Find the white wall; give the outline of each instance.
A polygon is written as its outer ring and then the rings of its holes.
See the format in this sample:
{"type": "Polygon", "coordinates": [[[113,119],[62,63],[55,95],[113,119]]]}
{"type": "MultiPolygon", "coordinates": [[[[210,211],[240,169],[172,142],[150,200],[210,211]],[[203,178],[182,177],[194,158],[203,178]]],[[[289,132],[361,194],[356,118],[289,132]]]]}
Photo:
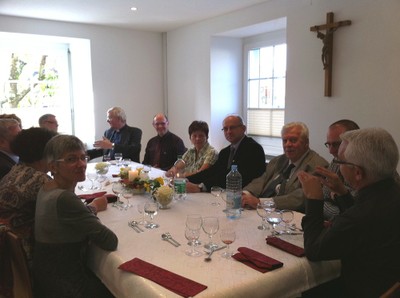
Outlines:
{"type": "MultiPolygon", "coordinates": [[[[0,16],[0,30],[6,32],[25,33],[90,39],[94,102],[94,112],[95,130],[92,134],[93,138],[102,136],[105,129],[109,127],[106,121],[106,110],[112,106],[120,106],[126,110],[129,125],[140,127],[143,131],[142,146],[145,147],[149,138],[156,134],[151,124],[154,114],[164,109],[163,91],[164,77],[163,71],[162,38],[161,33],[144,32],[106,27],[77,24],[0,16]]],[[[88,114],[87,122],[91,121],[93,115],[88,114]]],[[[86,130],[86,124],[77,129],[86,130]]],[[[92,111],[78,111],[81,113],[93,113],[92,111]]],[[[76,102],[76,108],[79,110],[80,103],[76,102]]]]}
{"type": "MultiPolygon", "coordinates": [[[[168,67],[169,105],[175,113],[177,102],[183,102],[189,107],[188,98],[193,108],[187,108],[184,113],[170,115],[171,121],[179,121],[186,124],[203,113],[204,117],[208,116],[212,105],[207,93],[210,89],[210,39],[218,33],[287,16],[287,42],[288,46],[287,79],[286,121],[303,121],[310,127],[311,146],[327,159],[331,158],[323,145],[328,125],[334,121],[343,118],[353,119],[362,127],[380,126],[388,130],[400,146],[400,136],[398,111],[400,110],[400,60],[397,55],[400,51],[400,38],[399,40],[400,20],[398,13],[400,9],[400,2],[396,0],[379,1],[375,0],[273,0],[254,7],[168,32],[168,67]],[[310,27],[325,23],[327,12],[335,12],[335,20],[352,20],[352,25],[338,29],[334,35],[333,97],[328,98],[323,96],[324,80],[321,58],[322,41],[316,38],[316,33],[310,31],[310,27]],[[192,90],[200,91],[193,95],[192,90]]],[[[223,138],[221,131],[212,130],[211,134],[213,138],[219,135],[223,138]]],[[[226,98],[226,104],[236,106],[232,98],[226,98]]],[[[176,132],[181,133],[181,128],[176,132]]]]}

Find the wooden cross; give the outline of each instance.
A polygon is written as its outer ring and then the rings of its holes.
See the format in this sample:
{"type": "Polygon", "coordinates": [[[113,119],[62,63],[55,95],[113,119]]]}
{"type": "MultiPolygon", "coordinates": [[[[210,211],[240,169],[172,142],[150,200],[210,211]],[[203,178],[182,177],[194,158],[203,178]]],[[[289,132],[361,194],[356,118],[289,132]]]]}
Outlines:
{"type": "Polygon", "coordinates": [[[310,31],[317,32],[317,37],[323,41],[323,45],[321,58],[322,60],[325,72],[325,81],[324,96],[329,97],[332,95],[332,72],[333,50],[333,34],[339,27],[352,25],[350,20],[334,22],[334,15],[332,11],[327,14],[326,24],[310,27],[310,31]],[[326,30],[325,34],[320,31],[326,30]]]}

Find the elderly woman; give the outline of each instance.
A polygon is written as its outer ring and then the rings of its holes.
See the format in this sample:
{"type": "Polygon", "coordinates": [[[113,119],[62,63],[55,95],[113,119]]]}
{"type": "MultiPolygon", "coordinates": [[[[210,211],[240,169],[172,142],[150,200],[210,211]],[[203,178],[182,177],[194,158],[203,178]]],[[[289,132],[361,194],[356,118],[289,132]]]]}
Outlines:
{"type": "Polygon", "coordinates": [[[22,241],[27,257],[29,263],[32,259],[33,250],[34,244],[34,236],[33,234],[36,200],[39,189],[51,178],[46,174],[48,171],[47,165],[43,158],[44,147],[50,139],[56,135],[56,133],[40,128],[32,128],[21,131],[10,145],[12,151],[19,156],[19,163],[13,166],[8,174],[4,176],[0,183],[0,222],[9,227],[22,241]]]}
{"type": "MultiPolygon", "coordinates": [[[[57,135],[45,147],[44,156],[55,179],[45,184],[39,192],[36,205],[35,232],[36,244],[33,265],[34,278],[36,295],[40,297],[113,297],[108,290],[86,266],[86,254],[89,243],[96,245],[102,249],[110,251],[117,249],[118,240],[115,234],[101,223],[97,217],[85,207],[81,200],[75,195],[74,190],[77,183],[85,180],[85,174],[87,163],[84,145],[78,138],[68,135],[57,135]]],[[[106,199],[103,206],[96,206],[106,209],[106,199]]]]}
{"type": "Polygon", "coordinates": [[[175,165],[165,174],[170,177],[174,177],[179,171],[184,171],[183,177],[187,177],[196,173],[204,170],[208,168],[215,163],[218,158],[218,153],[208,142],[209,127],[207,123],[203,121],[193,121],[190,125],[188,129],[190,139],[194,147],[186,151],[182,157],[185,163],[179,163],[175,165]]]}

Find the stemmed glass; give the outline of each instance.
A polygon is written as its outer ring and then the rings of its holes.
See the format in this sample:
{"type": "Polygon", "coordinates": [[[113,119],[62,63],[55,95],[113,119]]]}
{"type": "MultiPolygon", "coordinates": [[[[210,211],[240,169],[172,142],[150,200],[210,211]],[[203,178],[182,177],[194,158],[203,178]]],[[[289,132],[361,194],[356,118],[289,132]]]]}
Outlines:
{"type": "Polygon", "coordinates": [[[126,201],[125,210],[127,210],[127,209],[132,207],[132,205],[130,203],[129,198],[130,200],[133,196],[132,190],[126,187],[125,186],[122,192],[122,195],[126,201]]]}
{"type": "Polygon", "coordinates": [[[211,189],[211,193],[215,198],[215,199],[211,204],[211,205],[216,206],[220,206],[220,204],[218,200],[221,195],[223,191],[223,189],[221,187],[217,186],[212,186],[211,189]]]}
{"type": "Polygon", "coordinates": [[[198,256],[202,255],[202,253],[196,250],[196,242],[200,236],[200,231],[202,224],[202,217],[198,214],[192,214],[187,216],[186,220],[186,224],[185,237],[190,241],[191,249],[187,250],[186,254],[190,256],[198,256]]]}
{"type": "Polygon", "coordinates": [[[278,234],[275,230],[276,225],[280,223],[282,220],[282,215],[280,211],[276,210],[272,210],[267,212],[267,218],[266,216],[267,221],[271,226],[272,227],[271,232],[271,236],[277,235],[278,234]]]}
{"type": "Polygon", "coordinates": [[[92,190],[97,189],[99,188],[95,187],[94,181],[95,182],[98,176],[96,172],[94,172],[88,171],[86,174],[87,178],[91,181],[91,187],[88,189],[92,190]]]}
{"type": "Polygon", "coordinates": [[[121,162],[123,158],[123,154],[121,153],[116,153],[115,152],[114,157],[117,162],[117,166],[121,166],[121,162]]]}
{"type": "Polygon", "coordinates": [[[267,230],[268,228],[264,223],[266,219],[267,215],[267,213],[275,208],[275,204],[272,198],[267,198],[269,199],[264,200],[257,204],[256,211],[257,209],[257,213],[262,219],[262,221],[260,226],[258,226],[258,229],[263,230],[267,230]]]}
{"type": "Polygon", "coordinates": [[[141,203],[137,205],[137,209],[140,215],[141,213],[142,217],[142,220],[138,222],[138,224],[145,225],[147,224],[147,220],[146,222],[145,217],[144,207],[145,203],[141,203]]]}
{"type": "Polygon", "coordinates": [[[220,232],[220,238],[223,243],[227,245],[225,252],[220,255],[225,258],[230,258],[233,254],[234,253],[230,252],[229,245],[233,243],[234,242],[236,238],[236,234],[233,228],[231,227],[224,227],[220,232]]]}
{"type": "Polygon", "coordinates": [[[208,249],[214,249],[218,247],[218,245],[217,244],[212,242],[212,238],[214,234],[216,234],[219,228],[219,221],[217,217],[204,217],[203,219],[203,223],[202,227],[204,232],[208,235],[209,239],[209,243],[204,245],[205,248],[208,249]]]}
{"type": "Polygon", "coordinates": [[[153,222],[154,216],[157,215],[158,211],[158,203],[149,202],[144,204],[144,211],[150,218],[150,222],[149,222],[144,226],[149,229],[154,229],[159,227],[159,225],[153,222]]]}
{"type": "Polygon", "coordinates": [[[124,190],[124,186],[122,183],[118,182],[113,182],[112,185],[112,189],[113,193],[117,195],[117,200],[113,205],[113,206],[118,208],[121,210],[126,208],[124,203],[122,202],[121,202],[120,198],[124,190]]]}
{"type": "Polygon", "coordinates": [[[282,223],[283,221],[285,229],[285,233],[291,234],[290,233],[292,232],[290,228],[290,223],[294,218],[294,214],[292,210],[285,209],[280,211],[281,213],[282,223]]]}

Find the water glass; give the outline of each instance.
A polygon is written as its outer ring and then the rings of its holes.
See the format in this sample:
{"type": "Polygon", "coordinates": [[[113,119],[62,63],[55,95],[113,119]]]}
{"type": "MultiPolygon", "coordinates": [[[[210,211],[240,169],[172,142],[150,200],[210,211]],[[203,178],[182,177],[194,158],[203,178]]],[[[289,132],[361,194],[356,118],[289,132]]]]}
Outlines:
{"type": "Polygon", "coordinates": [[[159,227],[159,225],[153,222],[154,216],[157,215],[158,211],[158,203],[148,202],[150,203],[145,203],[144,207],[144,211],[150,218],[150,222],[146,223],[148,224],[144,226],[149,229],[154,229],[159,227]]]}
{"type": "Polygon", "coordinates": [[[213,249],[218,247],[218,244],[212,242],[212,239],[213,235],[217,233],[219,229],[219,221],[217,217],[204,217],[202,227],[204,232],[208,235],[209,239],[209,243],[208,243],[203,246],[207,249],[213,249]]]}
{"type": "Polygon", "coordinates": [[[211,205],[216,206],[220,206],[219,199],[223,191],[223,189],[221,187],[217,186],[212,186],[211,189],[211,193],[215,198],[215,199],[211,204],[211,205]]]}
{"type": "Polygon", "coordinates": [[[185,231],[185,236],[187,240],[189,240],[191,248],[185,251],[185,253],[189,256],[197,257],[202,255],[202,253],[196,250],[196,242],[198,239],[200,235],[200,229],[192,229],[186,228],[185,231]]]}
{"type": "Polygon", "coordinates": [[[123,154],[121,153],[116,153],[115,152],[114,157],[117,162],[117,166],[121,166],[121,162],[123,158],[123,154]]]}

